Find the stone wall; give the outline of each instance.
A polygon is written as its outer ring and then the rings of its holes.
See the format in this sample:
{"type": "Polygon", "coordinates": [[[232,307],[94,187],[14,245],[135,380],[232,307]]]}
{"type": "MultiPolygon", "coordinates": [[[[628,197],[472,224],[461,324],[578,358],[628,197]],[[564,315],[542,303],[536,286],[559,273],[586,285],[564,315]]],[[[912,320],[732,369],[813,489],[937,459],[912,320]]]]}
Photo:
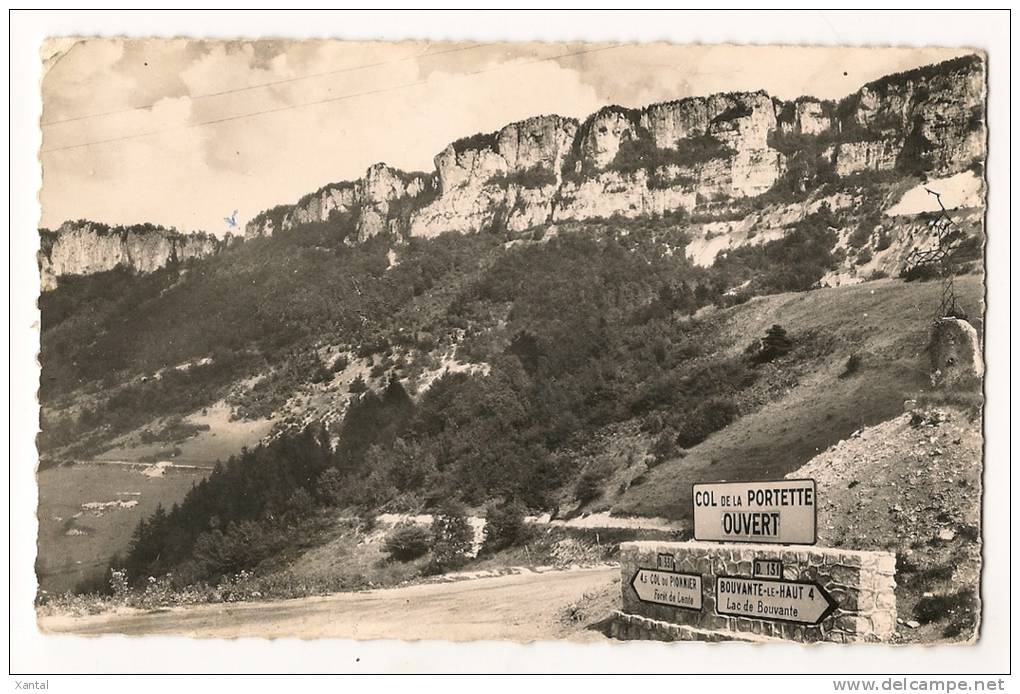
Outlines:
{"type": "Polygon", "coordinates": [[[651,640],[663,642],[686,641],[716,642],[735,641],[758,643],[773,640],[768,638],[748,633],[726,633],[718,631],[700,629],[685,625],[672,623],[617,611],[615,611],[608,628],[610,637],[620,640],[651,640]]]}
{"type": "Polygon", "coordinates": [[[888,552],[866,552],[827,548],[693,542],[676,543],[646,541],[625,543],[621,547],[623,612],[663,622],[686,625],[697,629],[810,642],[821,641],[844,642],[889,640],[894,633],[896,623],[895,586],[895,556],[888,552]],[[836,608],[817,625],[721,615],[716,610],[716,580],[718,576],[751,578],[753,559],[779,559],[783,564],[783,579],[787,581],[809,581],[817,583],[836,602],[836,608]],[[641,601],[630,583],[639,569],[657,570],[660,554],[672,556],[676,572],[701,575],[703,604],[700,610],[678,608],[641,601]]]}

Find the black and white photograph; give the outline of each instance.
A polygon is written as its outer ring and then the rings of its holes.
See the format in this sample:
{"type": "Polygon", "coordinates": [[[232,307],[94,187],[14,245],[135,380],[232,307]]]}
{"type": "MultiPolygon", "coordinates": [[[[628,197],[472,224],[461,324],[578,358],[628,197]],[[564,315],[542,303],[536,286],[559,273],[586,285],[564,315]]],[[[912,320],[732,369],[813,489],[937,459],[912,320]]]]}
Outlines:
{"type": "Polygon", "coordinates": [[[53,33],[39,44],[39,218],[35,229],[10,230],[35,242],[37,284],[11,290],[37,295],[37,413],[25,412],[37,455],[33,570],[35,627],[43,638],[167,637],[189,640],[268,639],[599,645],[658,642],[680,657],[697,643],[758,645],[758,656],[785,645],[976,647],[988,609],[1004,610],[983,594],[986,466],[1010,465],[986,456],[986,247],[998,230],[987,223],[989,134],[1009,123],[988,119],[989,71],[1008,69],[979,45],[657,41],[365,39],[291,38],[264,32],[224,37],[53,33]]]}

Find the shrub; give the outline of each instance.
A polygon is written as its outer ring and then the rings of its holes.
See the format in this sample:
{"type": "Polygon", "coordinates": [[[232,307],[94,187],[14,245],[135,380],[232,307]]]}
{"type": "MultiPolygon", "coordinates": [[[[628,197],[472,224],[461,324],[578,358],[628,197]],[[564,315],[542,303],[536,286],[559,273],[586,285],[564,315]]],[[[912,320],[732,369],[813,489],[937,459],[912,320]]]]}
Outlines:
{"type": "Polygon", "coordinates": [[[888,231],[884,230],[881,230],[878,235],[875,246],[875,251],[883,251],[891,247],[892,239],[888,231]]]}
{"type": "Polygon", "coordinates": [[[712,119],[712,124],[734,120],[752,115],[753,110],[744,104],[736,104],[729,107],[712,119]]]}
{"type": "Polygon", "coordinates": [[[527,528],[525,518],[525,508],[523,504],[517,501],[510,501],[497,505],[490,505],[486,513],[486,523],[484,531],[483,550],[487,552],[494,552],[507,547],[511,547],[521,543],[527,535],[527,528]]]}
{"type": "Polygon", "coordinates": [[[389,211],[390,218],[400,220],[400,228],[406,228],[414,211],[426,207],[436,200],[442,194],[439,186],[433,175],[428,175],[424,186],[416,195],[405,195],[390,202],[389,211]]]}
{"type": "Polygon", "coordinates": [[[839,223],[827,206],[822,204],[819,210],[794,225],[793,230],[781,238],[758,245],[745,245],[717,257],[714,268],[732,286],[751,279],[750,291],[756,294],[796,291],[805,291],[814,287],[825,274],[836,267],[841,259],[842,248],[837,250],[838,236],[834,229],[839,223]]]}
{"type": "Polygon", "coordinates": [[[115,569],[111,568],[109,581],[110,587],[110,591],[114,598],[120,601],[125,600],[129,590],[129,584],[126,570],[122,569],[115,569]]]}
{"type": "Polygon", "coordinates": [[[429,530],[423,526],[407,522],[398,524],[386,537],[384,543],[384,549],[391,559],[404,562],[412,560],[422,556],[428,551],[431,537],[429,530]]]}
{"type": "Polygon", "coordinates": [[[310,383],[323,383],[331,380],[332,374],[331,370],[321,363],[317,363],[309,377],[310,383]]]}
{"type": "Polygon", "coordinates": [[[465,507],[457,501],[448,501],[434,514],[431,529],[431,547],[432,557],[428,571],[438,573],[461,565],[472,548],[474,532],[468,519],[465,507]]]}
{"type": "Polygon", "coordinates": [[[359,530],[363,533],[367,534],[373,532],[377,526],[378,520],[374,510],[362,509],[357,513],[359,530]]]}
{"type": "Polygon", "coordinates": [[[649,174],[647,186],[648,184],[649,189],[656,190],[668,189],[674,187],[691,188],[695,186],[697,182],[695,178],[687,175],[679,174],[673,176],[663,175],[658,169],[649,174]]]}
{"type": "Polygon", "coordinates": [[[734,155],[735,151],[721,140],[707,134],[700,136],[695,136],[679,139],[676,144],[676,154],[669,163],[681,166],[694,166],[715,159],[725,158],[734,155]]]}
{"type": "Polygon", "coordinates": [[[470,150],[480,150],[489,149],[493,151],[498,151],[498,132],[492,132],[488,133],[477,133],[471,136],[460,138],[451,144],[457,154],[470,150]]]}
{"type": "Polygon", "coordinates": [[[850,235],[848,239],[848,244],[853,248],[863,248],[868,242],[881,221],[881,214],[876,210],[871,212],[864,218],[860,222],[855,230],[850,235]]]}
{"type": "Polygon", "coordinates": [[[331,467],[322,473],[318,478],[316,482],[316,488],[320,499],[327,503],[334,505],[339,505],[343,497],[343,475],[337,468],[331,467]]]}
{"type": "Polygon", "coordinates": [[[363,377],[359,375],[350,383],[349,388],[349,393],[362,393],[367,390],[367,386],[363,377]]]}
{"type": "Polygon", "coordinates": [[[739,408],[732,400],[724,397],[714,397],[701,403],[691,414],[682,421],[676,440],[677,444],[685,448],[689,448],[701,442],[711,434],[725,427],[739,416],[739,408]]]}
{"type": "Polygon", "coordinates": [[[315,510],[315,501],[309,492],[302,487],[298,487],[287,500],[285,510],[288,520],[297,521],[306,518],[315,510]]]}
{"type": "MultiPolygon", "coordinates": [[[[658,148],[647,131],[640,131],[637,136],[622,142],[610,168],[625,173],[632,173],[643,169],[650,173],[662,167],[673,166],[684,168],[692,167],[714,159],[724,158],[733,155],[734,151],[724,143],[711,135],[698,136],[679,139],[673,149],[658,148]]],[[[657,179],[653,187],[668,187],[668,182],[657,179]]]]}
{"type": "Polygon", "coordinates": [[[922,625],[947,619],[955,622],[972,623],[976,602],[973,589],[968,588],[950,595],[937,595],[921,598],[917,603],[914,610],[915,617],[922,625]]]}
{"type": "Polygon", "coordinates": [[[934,264],[925,264],[902,268],[900,274],[900,278],[906,282],[917,281],[928,281],[936,278],[940,276],[940,268],[934,264]]]}
{"type": "Polygon", "coordinates": [[[537,164],[528,169],[506,173],[498,173],[489,178],[487,183],[504,187],[514,185],[529,189],[539,189],[556,183],[557,178],[555,173],[541,164],[537,164]]]}
{"type": "Polygon", "coordinates": [[[349,361],[346,355],[341,354],[333,361],[330,368],[333,373],[337,373],[346,369],[349,364],[349,361]]]}
{"type": "Polygon", "coordinates": [[[897,551],[896,558],[896,562],[895,567],[896,573],[904,575],[918,572],[918,565],[907,556],[897,551]]]}
{"type": "Polygon", "coordinates": [[[838,179],[831,161],[826,155],[826,149],[832,139],[826,135],[783,134],[778,131],[774,131],[768,135],[768,145],[787,156],[787,170],[776,182],[771,189],[758,197],[755,206],[759,208],[774,202],[785,202],[803,199],[809,192],[838,179]]]}
{"type": "Polygon", "coordinates": [[[604,472],[594,469],[590,469],[582,473],[575,487],[575,498],[582,506],[600,497],[603,493],[602,484],[605,478],[604,472]]]}
{"type": "Polygon", "coordinates": [[[676,435],[668,429],[661,432],[654,442],[651,448],[651,452],[654,457],[654,464],[657,465],[670,459],[677,457],[680,453],[676,443],[676,435]]]}
{"type": "Polygon", "coordinates": [[[790,352],[794,345],[781,325],[775,324],[768,329],[765,336],[750,344],[745,351],[753,363],[760,364],[769,362],[790,352]]]}
{"type": "Polygon", "coordinates": [[[161,577],[149,576],[141,594],[134,596],[133,604],[144,609],[152,609],[171,604],[175,596],[172,574],[168,573],[161,577]]]}

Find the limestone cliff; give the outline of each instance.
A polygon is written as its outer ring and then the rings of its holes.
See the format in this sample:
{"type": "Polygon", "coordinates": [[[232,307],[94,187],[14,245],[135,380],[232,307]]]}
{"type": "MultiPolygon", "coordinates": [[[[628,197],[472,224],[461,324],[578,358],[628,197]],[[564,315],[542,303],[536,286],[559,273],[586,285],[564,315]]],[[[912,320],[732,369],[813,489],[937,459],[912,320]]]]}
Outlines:
{"type": "Polygon", "coordinates": [[[554,115],[539,116],[456,141],[435,156],[433,174],[407,173],[376,163],[357,181],[330,184],[292,205],[278,206],[255,217],[246,226],[246,237],[266,236],[312,222],[340,222],[347,242],[360,242],[383,231],[405,237],[504,229],[515,232],[551,222],[615,216],[639,217],[714,204],[721,200],[752,197],[768,191],[785,175],[791,148],[777,145],[776,137],[799,145],[814,140],[836,176],[893,169],[944,176],[970,168],[983,154],[984,65],[980,56],[970,56],[878,79],[837,103],[805,96],[786,103],[761,91],[684,98],[636,109],[609,106],[581,121],[554,115]]]}
{"type": "Polygon", "coordinates": [[[821,101],[812,97],[801,97],[792,102],[777,102],[777,113],[778,127],[783,134],[816,136],[832,132],[836,124],[834,103],[821,101]]]}
{"type": "Polygon", "coordinates": [[[378,163],[369,168],[364,177],[353,182],[345,181],[328,185],[304,197],[292,206],[278,206],[257,215],[246,224],[245,238],[265,237],[306,224],[324,222],[345,216],[351,224],[349,242],[363,241],[383,231],[400,232],[401,211],[406,213],[407,204],[419,201],[435,189],[434,176],[420,173],[409,173],[378,163]]]}
{"type": "Polygon", "coordinates": [[[60,277],[68,275],[87,275],[123,267],[139,273],[147,273],[174,263],[207,256],[218,252],[230,240],[221,240],[204,233],[186,234],[149,224],[126,227],[110,227],[104,224],[81,220],[74,222],[66,222],[56,231],[42,230],[39,256],[42,290],[49,290],[56,287],[60,277]]]}
{"type": "Polygon", "coordinates": [[[622,215],[634,217],[696,206],[698,194],[732,197],[755,195],[768,190],[784,171],[783,155],[768,146],[768,135],[777,128],[775,108],[767,93],[759,92],[694,97],[635,110],[609,106],[582,122],[554,115],[539,116],[507,125],[497,132],[472,136],[452,143],[436,156],[434,174],[406,174],[381,164],[374,165],[361,180],[328,185],[291,206],[279,206],[258,215],[246,225],[246,238],[265,236],[306,223],[330,221],[336,213],[354,213],[357,233],[347,235],[349,241],[361,240],[384,230],[407,236],[432,236],[449,231],[467,233],[497,227],[518,231],[556,220],[622,215]]]}
{"type": "Polygon", "coordinates": [[[888,76],[864,86],[839,104],[839,126],[841,134],[848,142],[837,147],[834,152],[837,172],[846,172],[868,168],[900,168],[938,175],[949,175],[963,171],[983,159],[984,149],[985,74],[983,60],[975,55],[888,76]]]}
{"type": "Polygon", "coordinates": [[[840,176],[846,176],[864,171],[887,171],[895,169],[903,150],[903,140],[895,137],[879,140],[846,142],[826,149],[826,156],[831,159],[835,173],[840,176]]]}

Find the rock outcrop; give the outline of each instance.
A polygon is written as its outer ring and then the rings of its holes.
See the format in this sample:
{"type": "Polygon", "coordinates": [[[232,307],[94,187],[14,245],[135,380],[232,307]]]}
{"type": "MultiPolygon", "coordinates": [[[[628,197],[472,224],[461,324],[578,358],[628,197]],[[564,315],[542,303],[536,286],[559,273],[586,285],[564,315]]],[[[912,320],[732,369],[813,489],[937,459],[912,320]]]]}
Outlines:
{"type": "Polygon", "coordinates": [[[841,131],[855,139],[882,140],[899,139],[903,141],[898,164],[903,167],[938,175],[948,175],[962,171],[983,160],[984,150],[985,73],[983,60],[978,55],[971,55],[901,73],[887,76],[866,85],[839,104],[841,131]]]}
{"type": "Polygon", "coordinates": [[[308,223],[337,222],[346,240],[353,244],[385,231],[400,237],[430,237],[446,232],[468,233],[496,229],[514,232],[553,222],[615,216],[638,218],[766,193],[785,173],[787,157],[807,138],[824,142],[824,156],[838,176],[903,168],[940,175],[966,170],[983,155],[984,64],[977,55],[882,78],[837,103],[805,96],[786,103],[760,91],[693,97],[632,109],[609,105],[581,122],[556,115],[538,116],[451,143],[435,157],[433,174],[406,173],[376,163],[357,181],[331,184],[289,206],[278,206],[253,218],[246,227],[246,237],[267,236],[308,223]],[[785,148],[773,140],[785,137],[785,148]]]}
{"type": "Polygon", "coordinates": [[[414,236],[433,236],[446,231],[470,232],[503,225],[512,230],[522,230],[548,221],[552,214],[556,193],[562,181],[561,173],[566,158],[570,155],[578,128],[576,120],[553,115],[535,117],[506,126],[496,133],[463,139],[451,144],[435,157],[440,196],[428,205],[416,211],[409,220],[408,234],[414,236]]]}
{"type": "MultiPolygon", "coordinates": [[[[938,230],[933,223],[933,213],[938,204],[928,190],[939,191],[955,225],[959,246],[952,259],[957,272],[968,273],[979,269],[982,264],[985,226],[984,195],[985,189],[983,177],[971,170],[948,177],[930,178],[906,191],[898,201],[885,200],[886,209],[862,229],[859,222],[844,225],[837,231],[838,239],[833,252],[842,258],[841,263],[819,281],[820,286],[837,286],[860,283],[870,279],[897,276],[904,272],[913,253],[919,249],[933,249],[939,245],[938,230]]],[[[868,206],[868,201],[859,195],[826,199],[830,209],[851,211],[868,206]]]]}
{"type": "MultiPolygon", "coordinates": [[[[889,76],[866,85],[838,103],[806,97],[784,102],[760,90],[686,98],[635,109],[609,105],[582,121],[555,115],[542,115],[456,141],[435,156],[433,173],[407,173],[381,163],[371,166],[360,179],[329,184],[290,205],[280,205],[256,215],[245,227],[245,238],[266,237],[321,222],[335,225],[338,236],[353,245],[385,232],[399,239],[491,230],[517,232],[555,222],[614,217],[636,218],[684,211],[701,213],[771,191],[800,151],[814,151],[837,177],[884,170],[943,177],[973,169],[982,162],[984,147],[985,64],[981,56],[972,55],[889,76]]],[[[152,226],[111,229],[102,225],[85,222],[65,224],[58,232],[45,234],[40,260],[44,287],[51,288],[61,275],[99,272],[121,266],[146,273],[169,263],[214,254],[222,245],[210,236],[183,234],[152,226]]],[[[707,239],[696,255],[706,258],[757,236],[764,240],[775,235],[744,223],[721,231],[723,239],[707,239]]]]}
{"type": "Polygon", "coordinates": [[[831,160],[836,174],[840,176],[846,176],[864,171],[886,171],[895,169],[899,158],[903,151],[903,141],[896,138],[890,138],[882,140],[847,142],[828,149],[826,153],[831,160]]]}
{"type": "Polygon", "coordinates": [[[766,192],[784,172],[784,157],[767,143],[777,124],[774,102],[765,92],[752,92],[695,97],[651,106],[641,110],[607,107],[582,122],[550,114],[510,124],[496,132],[472,136],[450,144],[435,157],[435,174],[404,174],[379,163],[357,181],[332,184],[290,206],[280,206],[259,215],[247,224],[246,237],[267,236],[305,223],[329,221],[335,213],[356,212],[358,233],[347,235],[350,241],[362,240],[384,230],[407,236],[431,237],[447,231],[467,233],[498,227],[518,232],[551,221],[620,215],[634,217],[695,207],[698,194],[740,198],[766,192]],[[651,151],[656,161],[647,163],[641,158],[651,151]]]}
{"type": "Polygon", "coordinates": [[[835,104],[831,102],[824,102],[811,97],[803,97],[791,102],[777,104],[779,112],[777,116],[779,130],[786,135],[804,135],[815,136],[830,132],[834,129],[836,123],[835,116],[835,104]]]}
{"type": "Polygon", "coordinates": [[[414,203],[435,189],[434,176],[420,173],[408,173],[380,163],[370,166],[363,178],[353,182],[346,181],[328,185],[311,194],[305,196],[293,206],[278,206],[257,215],[246,224],[245,238],[266,237],[301,225],[329,221],[346,215],[349,226],[347,239],[351,242],[362,242],[383,231],[398,231],[401,211],[406,212],[410,203],[414,203]]]}
{"type": "Polygon", "coordinates": [[[66,222],[56,231],[41,230],[41,245],[39,256],[42,290],[47,291],[56,288],[60,277],[68,275],[87,275],[111,270],[117,267],[124,267],[138,273],[148,273],[171,264],[208,256],[218,252],[230,240],[220,240],[211,235],[201,233],[187,234],[152,225],[137,225],[129,227],[114,227],[87,221],[66,222]]]}
{"type": "Polygon", "coordinates": [[[931,365],[931,377],[933,385],[938,386],[955,384],[968,378],[981,379],[984,367],[980,344],[976,329],[968,322],[958,318],[944,317],[936,320],[932,327],[929,348],[929,354],[931,365]]]}

